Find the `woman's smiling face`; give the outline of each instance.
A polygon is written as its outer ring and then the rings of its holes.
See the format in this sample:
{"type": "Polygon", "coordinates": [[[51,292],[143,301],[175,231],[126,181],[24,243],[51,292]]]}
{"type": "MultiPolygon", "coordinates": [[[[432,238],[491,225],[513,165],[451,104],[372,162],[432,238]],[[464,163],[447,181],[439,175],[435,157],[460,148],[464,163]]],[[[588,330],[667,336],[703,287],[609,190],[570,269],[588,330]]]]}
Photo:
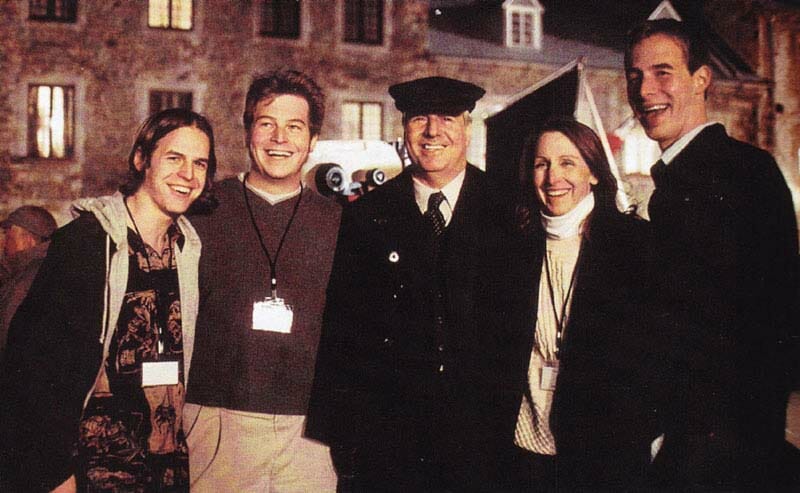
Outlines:
{"type": "Polygon", "coordinates": [[[584,198],[591,192],[592,185],[596,185],[598,181],[591,171],[575,145],[563,134],[559,132],[545,132],[538,139],[533,166],[533,178],[537,196],[543,208],[548,215],[559,216],[568,213],[584,198]]]}

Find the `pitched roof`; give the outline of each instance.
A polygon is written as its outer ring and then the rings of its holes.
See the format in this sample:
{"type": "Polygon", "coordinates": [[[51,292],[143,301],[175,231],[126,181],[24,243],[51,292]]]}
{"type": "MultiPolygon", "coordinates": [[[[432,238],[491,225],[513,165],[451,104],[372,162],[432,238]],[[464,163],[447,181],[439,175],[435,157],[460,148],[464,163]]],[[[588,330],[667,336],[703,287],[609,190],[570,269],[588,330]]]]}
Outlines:
{"type": "MultiPolygon", "coordinates": [[[[580,56],[586,56],[587,66],[621,69],[627,29],[648,16],[663,0],[594,0],[590,2],[583,0],[538,0],[545,10],[543,18],[544,32],[542,50],[504,46],[502,37],[503,21],[502,0],[431,0],[429,20],[429,50],[435,54],[482,58],[515,60],[560,65],[580,56]]],[[[715,71],[722,79],[757,80],[755,73],[748,65],[711,27],[702,12],[702,3],[690,0],[671,0],[673,5],[684,21],[696,23],[707,33],[715,71]]]]}

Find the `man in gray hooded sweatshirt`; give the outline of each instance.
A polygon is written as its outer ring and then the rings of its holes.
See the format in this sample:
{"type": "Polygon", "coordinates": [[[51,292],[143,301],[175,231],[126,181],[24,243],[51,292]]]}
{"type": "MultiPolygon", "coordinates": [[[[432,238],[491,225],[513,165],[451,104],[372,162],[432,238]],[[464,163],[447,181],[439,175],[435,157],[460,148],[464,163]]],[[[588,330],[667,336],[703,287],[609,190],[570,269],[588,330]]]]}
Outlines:
{"type": "Polygon", "coordinates": [[[54,234],[49,252],[29,292],[12,321],[5,358],[0,369],[0,491],[188,491],[188,458],[181,417],[197,310],[197,266],[201,243],[189,222],[182,215],[191,206],[213,202],[209,192],[216,166],[212,128],[204,117],[189,111],[171,108],[149,117],[140,129],[130,154],[128,180],[114,196],[80,200],[74,207],[77,218],[54,234]]]}

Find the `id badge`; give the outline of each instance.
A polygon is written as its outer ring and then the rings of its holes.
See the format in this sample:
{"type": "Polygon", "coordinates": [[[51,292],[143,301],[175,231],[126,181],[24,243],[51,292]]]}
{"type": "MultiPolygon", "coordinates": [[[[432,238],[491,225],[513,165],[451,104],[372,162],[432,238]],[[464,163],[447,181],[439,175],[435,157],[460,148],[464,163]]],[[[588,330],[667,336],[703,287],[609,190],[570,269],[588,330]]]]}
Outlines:
{"type": "Polygon", "coordinates": [[[548,391],[554,391],[556,387],[556,383],[558,374],[558,362],[547,362],[542,368],[541,372],[540,389],[548,391]]]}
{"type": "Polygon", "coordinates": [[[285,303],[282,298],[268,298],[263,301],[255,302],[253,308],[253,330],[265,331],[288,334],[291,333],[293,318],[293,312],[291,306],[285,303]]]}
{"type": "Polygon", "coordinates": [[[142,387],[165,385],[174,385],[178,384],[179,374],[179,361],[159,361],[155,362],[142,362],[142,387]]]}

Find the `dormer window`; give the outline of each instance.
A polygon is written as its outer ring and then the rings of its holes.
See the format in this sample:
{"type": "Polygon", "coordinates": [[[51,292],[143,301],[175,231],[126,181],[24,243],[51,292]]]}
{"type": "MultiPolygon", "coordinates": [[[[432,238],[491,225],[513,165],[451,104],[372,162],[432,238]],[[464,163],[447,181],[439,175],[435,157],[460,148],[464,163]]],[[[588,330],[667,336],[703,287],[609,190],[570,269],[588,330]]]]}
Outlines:
{"type": "Polygon", "coordinates": [[[538,0],[506,0],[502,5],[505,15],[505,22],[504,29],[506,46],[532,48],[539,50],[542,46],[542,37],[543,33],[542,16],[544,9],[538,0]]]}

